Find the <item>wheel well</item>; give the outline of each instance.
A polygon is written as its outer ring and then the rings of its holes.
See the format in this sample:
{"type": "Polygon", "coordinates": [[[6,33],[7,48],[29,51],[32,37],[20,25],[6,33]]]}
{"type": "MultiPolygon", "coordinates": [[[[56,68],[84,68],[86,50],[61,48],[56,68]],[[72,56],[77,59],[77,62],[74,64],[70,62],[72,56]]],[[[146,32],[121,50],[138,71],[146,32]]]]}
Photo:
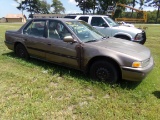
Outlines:
{"type": "Polygon", "coordinates": [[[125,39],[127,40],[131,40],[131,38],[129,36],[125,35],[116,35],[113,37],[125,39]]]}
{"type": "Polygon", "coordinates": [[[114,66],[118,69],[119,73],[119,77],[121,80],[122,76],[121,70],[118,63],[113,59],[109,57],[99,56],[97,57],[95,57],[91,59],[88,63],[87,68],[87,73],[89,73],[91,66],[95,61],[101,60],[105,60],[112,63],[114,65],[116,65],[114,66]]]}
{"type": "Polygon", "coordinates": [[[14,52],[16,52],[16,47],[18,44],[22,44],[23,45],[22,43],[18,42],[17,41],[14,45],[14,52]]]}

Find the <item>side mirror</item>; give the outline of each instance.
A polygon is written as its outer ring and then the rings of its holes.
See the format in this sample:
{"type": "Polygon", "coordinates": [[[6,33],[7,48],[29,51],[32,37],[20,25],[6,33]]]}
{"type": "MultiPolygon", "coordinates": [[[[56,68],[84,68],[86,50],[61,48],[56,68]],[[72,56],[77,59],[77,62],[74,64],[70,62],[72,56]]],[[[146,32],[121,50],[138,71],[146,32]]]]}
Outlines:
{"type": "Polygon", "coordinates": [[[71,43],[75,42],[72,36],[65,36],[63,41],[66,42],[73,42],[71,43]]]}

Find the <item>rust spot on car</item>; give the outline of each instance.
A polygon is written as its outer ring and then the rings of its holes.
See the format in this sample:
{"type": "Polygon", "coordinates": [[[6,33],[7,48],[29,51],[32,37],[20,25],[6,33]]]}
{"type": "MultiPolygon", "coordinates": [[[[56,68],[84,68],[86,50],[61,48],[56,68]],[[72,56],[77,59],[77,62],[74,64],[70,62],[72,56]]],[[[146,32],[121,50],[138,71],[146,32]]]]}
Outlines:
{"type": "Polygon", "coordinates": [[[83,44],[77,44],[79,45],[75,46],[75,48],[77,55],[76,54],[78,64],[80,69],[82,69],[82,68],[84,64],[84,53],[83,44]]]}

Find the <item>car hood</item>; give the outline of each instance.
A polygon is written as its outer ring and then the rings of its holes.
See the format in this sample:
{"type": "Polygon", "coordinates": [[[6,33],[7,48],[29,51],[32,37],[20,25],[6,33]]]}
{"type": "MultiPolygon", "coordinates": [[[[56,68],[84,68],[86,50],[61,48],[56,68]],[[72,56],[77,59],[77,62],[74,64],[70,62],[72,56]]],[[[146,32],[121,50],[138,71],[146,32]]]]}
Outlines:
{"type": "Polygon", "coordinates": [[[134,42],[121,39],[112,37],[108,38],[108,39],[97,42],[95,42],[91,43],[97,46],[97,47],[101,47],[106,48],[113,51],[122,53],[127,55],[130,56],[134,57],[139,60],[144,60],[150,57],[151,55],[150,50],[146,47],[140,44],[134,42]]]}
{"type": "Polygon", "coordinates": [[[122,31],[123,33],[123,31],[132,32],[133,33],[134,31],[135,34],[140,33],[143,31],[134,27],[130,27],[122,25],[120,26],[113,27],[113,29],[117,29],[122,31]]]}

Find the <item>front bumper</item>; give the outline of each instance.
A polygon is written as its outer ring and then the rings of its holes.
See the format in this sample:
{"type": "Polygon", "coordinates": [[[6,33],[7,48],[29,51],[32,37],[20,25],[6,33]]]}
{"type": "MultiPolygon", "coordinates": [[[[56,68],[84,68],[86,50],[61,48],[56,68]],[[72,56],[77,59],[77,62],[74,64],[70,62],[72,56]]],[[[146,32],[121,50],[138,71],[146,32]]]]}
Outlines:
{"type": "Polygon", "coordinates": [[[136,43],[144,44],[146,41],[146,32],[144,31],[142,31],[142,40],[136,40],[138,41],[133,40],[133,42],[138,42],[136,43]]]}
{"type": "Polygon", "coordinates": [[[152,57],[151,56],[149,64],[145,67],[143,68],[136,68],[126,67],[122,67],[122,79],[134,81],[140,81],[144,79],[153,68],[154,66],[154,62],[152,57]]]}

